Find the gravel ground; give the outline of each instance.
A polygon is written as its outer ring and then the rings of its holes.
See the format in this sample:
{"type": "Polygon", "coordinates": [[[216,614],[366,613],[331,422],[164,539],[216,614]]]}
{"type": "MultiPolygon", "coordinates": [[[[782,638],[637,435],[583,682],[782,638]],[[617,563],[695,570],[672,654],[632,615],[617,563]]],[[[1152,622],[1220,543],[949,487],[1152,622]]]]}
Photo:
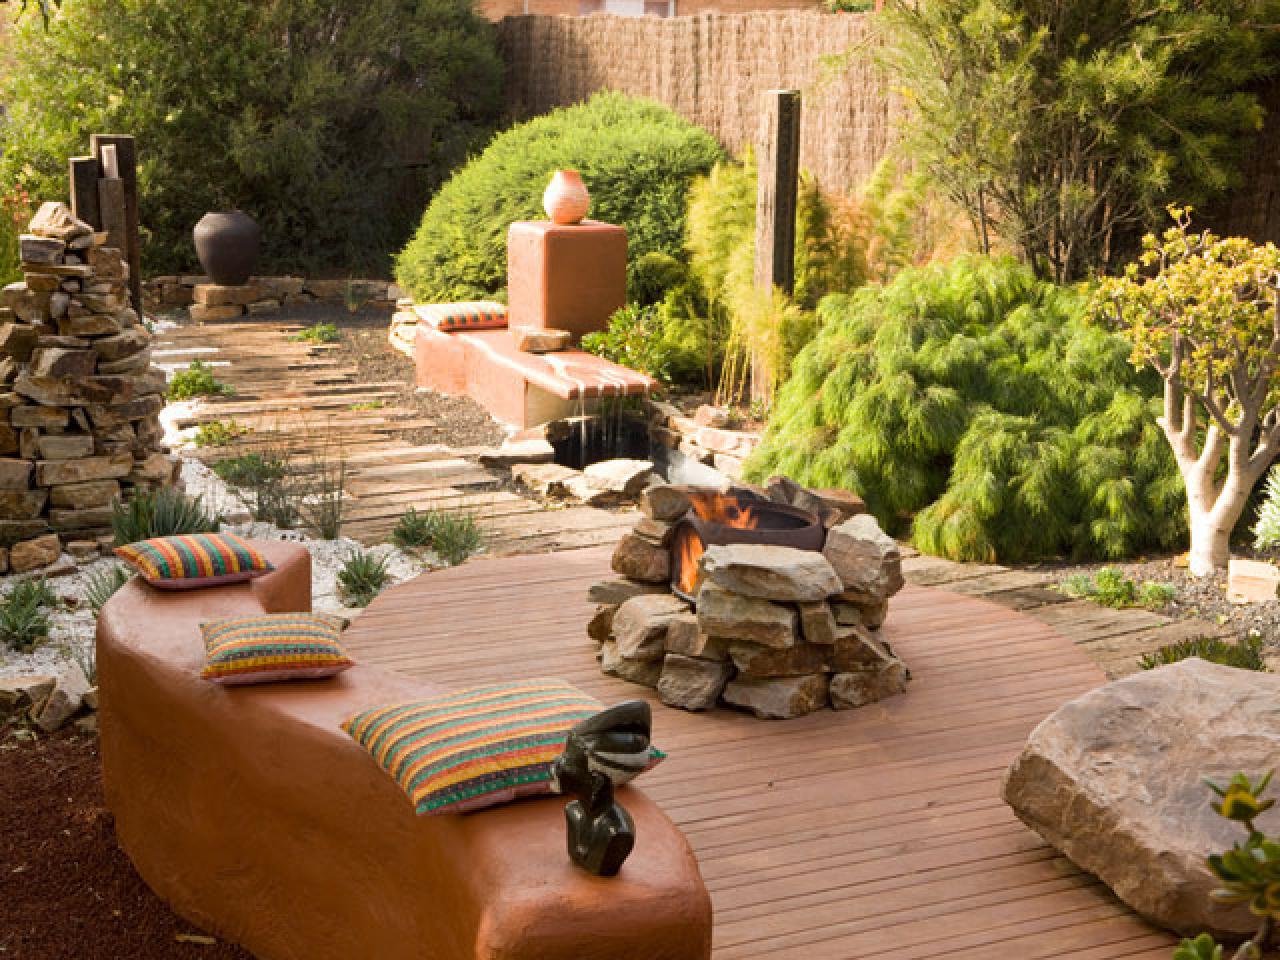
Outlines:
{"type": "Polygon", "coordinates": [[[421,418],[433,420],[433,426],[409,432],[408,439],[413,444],[442,444],[456,447],[500,445],[507,434],[506,429],[492,419],[482,407],[467,397],[450,397],[427,391],[417,391],[414,386],[415,375],[412,362],[390,346],[387,337],[391,317],[386,310],[366,309],[353,314],[340,306],[315,304],[293,313],[281,314],[282,319],[310,324],[325,322],[337,325],[341,336],[336,353],[338,358],[358,369],[357,379],[365,383],[400,381],[406,385],[394,404],[416,410],[421,418]]]}
{"type": "MultiPolygon", "coordinates": [[[[1192,577],[1178,556],[1157,556],[1122,562],[1055,566],[1046,568],[1060,584],[1073,574],[1084,573],[1094,576],[1098,570],[1108,566],[1118,569],[1127,577],[1138,582],[1150,581],[1171,585],[1176,592],[1171,603],[1154,612],[1176,619],[1200,619],[1228,628],[1236,636],[1243,637],[1252,633],[1263,637],[1265,650],[1273,656],[1280,655],[1280,599],[1264,603],[1234,604],[1226,599],[1226,572],[1210,577],[1192,577]]],[[[1240,555],[1273,561],[1276,557],[1256,555],[1249,551],[1235,551],[1240,555]]]]}
{"type": "MultiPolygon", "coordinates": [[[[336,577],[346,559],[362,545],[351,539],[318,540],[307,537],[301,530],[283,530],[269,524],[252,522],[241,503],[217,475],[196,460],[183,461],[183,480],[189,493],[201,495],[206,503],[228,518],[222,529],[252,539],[302,542],[312,555],[313,599],[315,611],[354,618],[361,610],[345,606],[338,593],[336,577]]],[[[49,638],[30,653],[20,653],[0,646],[0,678],[30,674],[62,675],[79,669],[92,655],[95,617],[85,600],[87,587],[92,574],[109,569],[118,562],[105,557],[78,568],[74,574],[49,581],[62,603],[50,615],[51,629],[49,638]]],[[[409,553],[389,544],[380,544],[367,552],[386,559],[391,586],[441,564],[431,551],[409,553]]],[[[16,578],[2,577],[0,585],[16,578]]]]}

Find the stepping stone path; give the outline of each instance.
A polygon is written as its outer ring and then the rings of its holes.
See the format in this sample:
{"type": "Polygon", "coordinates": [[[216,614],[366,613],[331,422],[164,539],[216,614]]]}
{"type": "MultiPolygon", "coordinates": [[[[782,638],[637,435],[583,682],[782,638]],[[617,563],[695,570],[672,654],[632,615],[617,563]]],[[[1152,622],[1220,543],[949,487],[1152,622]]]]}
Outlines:
{"type": "Polygon", "coordinates": [[[176,422],[180,429],[230,419],[252,430],[226,447],[188,448],[183,452],[210,464],[257,450],[286,448],[306,463],[309,455],[333,457],[341,449],[347,463],[347,506],[343,534],[370,545],[386,541],[399,516],[408,508],[471,512],[486,532],[487,553],[500,555],[541,552],[616,542],[634,521],[630,515],[582,506],[551,510],[531,498],[511,492],[507,470],[480,462],[491,447],[452,448],[441,445],[414,445],[407,439],[412,432],[433,425],[415,410],[396,404],[406,385],[400,382],[361,383],[355,368],[338,359],[335,346],[290,340],[302,327],[289,321],[287,312],[268,321],[183,325],[158,332],[153,351],[157,364],[184,369],[194,359],[213,364],[216,378],[236,388],[234,396],[202,399],[195,413],[176,422]],[[374,409],[351,409],[371,402],[384,404],[374,409]]]}

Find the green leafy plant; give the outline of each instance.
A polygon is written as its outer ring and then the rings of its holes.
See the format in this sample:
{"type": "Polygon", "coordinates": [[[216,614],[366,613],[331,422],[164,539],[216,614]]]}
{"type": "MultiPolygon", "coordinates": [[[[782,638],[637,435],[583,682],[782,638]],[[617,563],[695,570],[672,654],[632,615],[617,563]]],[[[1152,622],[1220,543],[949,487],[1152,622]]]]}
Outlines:
{"type": "MultiPolygon", "coordinates": [[[[1218,815],[1241,826],[1246,835],[1244,841],[1237,841],[1229,851],[1208,856],[1208,866],[1221,885],[1210,894],[1215,901],[1228,906],[1245,905],[1260,920],[1256,933],[1237,948],[1232,960],[1260,960],[1271,943],[1273,932],[1280,917],[1280,843],[1258,830],[1255,819],[1274,805],[1274,800],[1263,796],[1270,786],[1273,771],[1255,780],[1242,773],[1236,773],[1225,787],[1207,779],[1206,784],[1219,799],[1210,804],[1218,815]]],[[[1223,951],[1207,933],[1192,939],[1183,939],[1174,955],[1174,960],[1222,960],[1223,951]]]]}
{"type": "Polygon", "coordinates": [[[350,411],[370,411],[380,409],[385,406],[385,401],[381,400],[373,400],[354,403],[349,406],[350,411]]]}
{"type": "Polygon", "coordinates": [[[909,154],[971,218],[988,251],[996,233],[1004,237],[1047,277],[1070,283],[1125,256],[1144,230],[1156,226],[1168,201],[1200,203],[1238,180],[1241,160],[1262,120],[1263,108],[1250,84],[1273,71],[1279,6],[1272,0],[1207,7],[1189,0],[1174,0],[1154,8],[1135,0],[983,0],[938,0],[927,3],[891,0],[874,20],[887,32],[881,49],[908,108],[905,135],[909,154]]]}
{"type": "Polygon", "coordinates": [[[888,285],[828,296],[819,306],[820,331],[798,355],[769,418],[762,443],[747,463],[747,478],[759,482],[779,473],[807,486],[835,486],[859,492],[886,531],[911,535],[918,549],[959,560],[1016,562],[1054,556],[1117,558],[1176,543],[1186,532],[1183,492],[1171,454],[1156,422],[1160,412],[1156,377],[1131,367],[1126,341],[1085,320],[1086,306],[1079,292],[1039,281],[1029,268],[1010,259],[963,256],[945,264],[905,269],[888,285]]]}
{"type": "Polygon", "coordinates": [[[231,458],[214,465],[213,469],[227,483],[238,491],[256,521],[271,524],[282,529],[294,529],[302,520],[301,502],[303,495],[292,464],[292,456],[286,447],[267,447],[255,452],[231,458]]]}
{"type": "Polygon", "coordinates": [[[1263,644],[1260,636],[1243,637],[1238,643],[1215,637],[1202,637],[1184,639],[1164,646],[1153,653],[1143,655],[1138,662],[1143,669],[1151,669],[1194,657],[1218,664],[1243,669],[1264,672],[1267,668],[1262,654],[1263,644]]]}
{"type": "Polygon", "coordinates": [[[218,380],[215,376],[211,366],[200,360],[193,360],[187,369],[173,373],[168,386],[168,398],[172,401],[179,401],[202,397],[232,396],[235,392],[233,387],[218,380]]]}
{"type": "Polygon", "coordinates": [[[106,602],[126,583],[131,579],[132,573],[121,564],[113,563],[90,573],[86,579],[85,588],[86,599],[91,610],[97,614],[106,602]]]}
{"type": "Polygon", "coordinates": [[[206,508],[200,495],[193,497],[176,488],[164,487],[152,491],[135,493],[126,503],[116,499],[112,506],[112,526],[115,546],[121,546],[157,537],[215,532],[221,528],[221,515],[206,508]]]}
{"type": "Polygon", "coordinates": [[[17,26],[0,98],[6,106],[0,181],[8,184],[29,167],[32,195],[51,198],[65,195],[66,157],[85,153],[91,133],[121,129],[137,136],[142,160],[140,210],[149,239],[142,250],[148,273],[170,273],[191,267],[190,229],[206,211],[237,207],[253,214],[263,228],[263,274],[339,267],[344,270],[385,269],[385,257],[407,239],[423,206],[451,169],[487,138],[500,113],[501,68],[492,28],[470,4],[438,0],[304,0],[131,0],[124,16],[118,0],[73,0],[46,32],[34,16],[17,26]]]}
{"type": "Polygon", "coordinates": [[[43,579],[27,579],[15,584],[0,603],[0,640],[19,652],[29,652],[49,636],[50,625],[45,609],[57,604],[57,596],[43,579]]]}
{"type": "Polygon", "coordinates": [[[316,344],[334,343],[340,341],[340,334],[336,325],[332,323],[315,323],[307,326],[297,333],[289,337],[292,342],[308,342],[316,344]]]}
{"type": "Polygon", "coordinates": [[[350,605],[364,607],[370,603],[385,586],[390,577],[386,559],[361,550],[355,550],[346,560],[337,575],[338,584],[343,597],[350,605]]]}
{"type": "Polygon", "coordinates": [[[1230,534],[1242,516],[1251,492],[1280,451],[1280,252],[1274,244],[1259,245],[1242,238],[1220,238],[1207,231],[1192,233],[1189,209],[1169,209],[1175,224],[1160,237],[1145,236],[1140,260],[1127,266],[1123,277],[1104,279],[1094,294],[1092,312],[1122,330],[1133,345],[1132,361],[1157,371],[1163,382],[1164,406],[1160,424],[1185,485],[1190,535],[1189,568],[1192,575],[1205,576],[1227,566],[1230,534]]]}
{"type": "Polygon", "coordinates": [[[686,194],[691,178],[708,170],[724,153],[712,137],[660,104],[615,93],[598,93],[585,103],[562,108],[513,127],[495,137],[482,153],[456,172],[432,199],[415,237],[397,257],[396,281],[421,303],[489,298],[504,291],[507,276],[506,237],[511,222],[545,218],[540,205],[543,192],[554,170],[569,168],[579,171],[592,197],[591,217],[627,227],[628,256],[633,262],[655,250],[679,257],[682,248],[686,194]]]}
{"type": "Polygon", "coordinates": [[[1101,605],[1117,608],[1138,606],[1155,609],[1165,606],[1175,597],[1176,591],[1172,585],[1150,581],[1138,582],[1125,576],[1120,570],[1112,567],[1104,567],[1091,576],[1087,574],[1074,574],[1065,579],[1059,589],[1071,596],[1087,598],[1101,605]]]}
{"type": "Polygon", "coordinates": [[[611,316],[606,330],[587,334],[582,341],[582,348],[586,351],[647,374],[661,381],[670,382],[672,357],[669,346],[665,343],[660,326],[658,308],[654,306],[639,306],[630,304],[618,310],[611,316]]]}
{"type": "Polygon", "coordinates": [[[251,432],[251,428],[244,426],[233,419],[225,421],[213,421],[199,425],[191,441],[198,447],[217,447],[230,445],[243,436],[251,432]]]}
{"type": "Polygon", "coordinates": [[[399,518],[391,536],[393,543],[403,548],[430,548],[449,566],[459,565],[479,550],[483,543],[483,533],[474,514],[456,511],[420,511],[411,507],[399,518]]]}

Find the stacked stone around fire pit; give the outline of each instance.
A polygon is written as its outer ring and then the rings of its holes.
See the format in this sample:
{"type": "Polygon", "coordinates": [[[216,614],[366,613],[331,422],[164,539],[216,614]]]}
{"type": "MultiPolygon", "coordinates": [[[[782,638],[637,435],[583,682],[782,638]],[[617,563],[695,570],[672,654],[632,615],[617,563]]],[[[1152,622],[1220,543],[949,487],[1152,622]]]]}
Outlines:
{"type": "Polygon", "coordinates": [[[163,429],[159,420],[166,383],[164,372],[151,366],[150,334],[128,303],[128,267],[119,250],[105,245],[106,236],[76,218],[64,203],[44,203],[19,241],[25,281],[4,287],[0,306],[0,547],[13,546],[14,569],[33,541],[57,559],[57,542],[51,531],[83,539],[110,526],[112,500],[139,486],[148,487],[173,482],[177,465],[162,450],[163,429]]]}
{"type": "Polygon", "coordinates": [[[690,497],[679,487],[662,484],[649,487],[641,497],[642,518],[620,543],[613,557],[613,569],[622,576],[592,585],[588,598],[598,606],[587,632],[597,643],[603,672],[656,689],[664,704],[691,710],[706,710],[720,702],[752,711],[761,718],[794,718],[830,705],[836,709],[855,708],[904,691],[909,672],[880,636],[890,597],[903,586],[900,550],[856,499],[837,491],[809,491],[787,481],[774,481],[767,492],[772,499],[814,511],[828,531],[823,552],[760,544],[710,545],[700,560],[701,583],[695,608],[670,590],[670,544],[677,524],[690,509],[690,497]]]}

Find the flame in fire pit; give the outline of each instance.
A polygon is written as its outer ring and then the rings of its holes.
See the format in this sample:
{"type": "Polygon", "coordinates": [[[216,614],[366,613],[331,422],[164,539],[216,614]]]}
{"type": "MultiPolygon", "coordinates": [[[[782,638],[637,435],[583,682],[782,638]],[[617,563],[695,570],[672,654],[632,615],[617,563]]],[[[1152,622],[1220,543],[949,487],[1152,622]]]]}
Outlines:
{"type": "MultiPolygon", "coordinates": [[[[705,492],[691,494],[692,510],[701,520],[733,529],[758,529],[759,517],[753,506],[753,500],[730,493],[705,492]]],[[[678,530],[672,550],[676,574],[673,582],[678,591],[688,597],[695,597],[699,584],[699,562],[707,547],[703,540],[691,524],[683,524],[678,530]]]]}

